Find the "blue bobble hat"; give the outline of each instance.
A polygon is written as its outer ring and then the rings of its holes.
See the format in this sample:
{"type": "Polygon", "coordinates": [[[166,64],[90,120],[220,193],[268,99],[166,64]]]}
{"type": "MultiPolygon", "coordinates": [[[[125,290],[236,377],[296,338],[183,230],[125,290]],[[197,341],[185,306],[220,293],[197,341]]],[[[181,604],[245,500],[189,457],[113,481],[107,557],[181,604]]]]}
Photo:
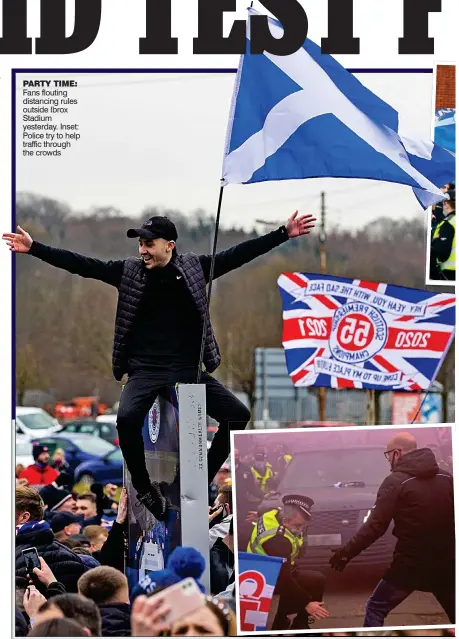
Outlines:
{"type": "Polygon", "coordinates": [[[204,595],[205,589],[199,580],[203,573],[205,568],[205,560],[201,553],[191,547],[176,547],[169,557],[165,569],[158,571],[152,571],[134,587],[131,593],[131,603],[138,595],[150,595],[158,588],[165,588],[181,581],[186,578],[193,577],[199,588],[204,595]]]}

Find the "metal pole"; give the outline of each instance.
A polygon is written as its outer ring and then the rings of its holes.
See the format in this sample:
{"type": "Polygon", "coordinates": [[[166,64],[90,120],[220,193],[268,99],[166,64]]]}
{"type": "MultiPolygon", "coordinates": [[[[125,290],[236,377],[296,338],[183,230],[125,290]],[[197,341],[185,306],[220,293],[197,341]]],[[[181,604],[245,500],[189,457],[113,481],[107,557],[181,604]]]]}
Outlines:
{"type": "Polygon", "coordinates": [[[376,391],[373,389],[369,389],[368,392],[367,416],[367,425],[376,425],[376,406],[375,395],[376,391]]]}
{"type": "MultiPolygon", "coordinates": [[[[214,273],[215,259],[218,237],[219,225],[223,194],[224,187],[221,185],[219,196],[217,211],[213,244],[209,278],[209,283],[207,299],[208,313],[208,317],[210,312],[210,304],[212,289],[212,282],[214,273]]],[[[206,320],[203,325],[200,356],[199,360],[196,383],[199,384],[201,381],[202,369],[205,345],[205,340],[207,325],[206,320]]]]}
{"type": "MultiPolygon", "coordinates": [[[[326,238],[325,229],[325,193],[321,191],[321,219],[319,239],[320,245],[320,270],[321,274],[325,274],[327,269],[326,264],[326,253],[325,242],[326,238]]],[[[319,421],[326,422],[326,391],[325,387],[320,387],[318,399],[319,401],[319,421]]]]}

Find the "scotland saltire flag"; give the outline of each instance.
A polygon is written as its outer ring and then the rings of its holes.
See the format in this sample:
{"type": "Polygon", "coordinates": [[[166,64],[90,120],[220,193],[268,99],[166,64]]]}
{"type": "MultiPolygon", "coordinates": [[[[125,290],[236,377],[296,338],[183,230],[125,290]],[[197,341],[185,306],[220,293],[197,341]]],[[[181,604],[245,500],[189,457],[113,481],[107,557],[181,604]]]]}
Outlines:
{"type": "MultiPolygon", "coordinates": [[[[331,56],[320,52],[320,47],[307,39],[302,48],[290,56],[275,56],[268,53],[242,55],[238,70],[229,121],[221,184],[264,182],[262,181],[324,177],[365,178],[409,185],[424,208],[447,198],[438,188],[455,179],[455,162],[452,155],[429,140],[407,139],[400,131],[397,111],[366,88],[331,56]]],[[[269,17],[271,32],[276,37],[281,37],[283,30],[279,22],[269,17]]],[[[256,11],[249,9],[249,15],[257,15],[256,11]]]]}
{"type": "Polygon", "coordinates": [[[384,284],[324,275],[301,273],[283,273],[278,280],[283,307],[283,341],[288,371],[295,386],[323,386],[337,388],[355,388],[414,391],[428,389],[435,377],[453,339],[455,327],[455,295],[429,292],[384,284]]]}
{"type": "Polygon", "coordinates": [[[436,111],[435,116],[435,126],[434,135],[435,143],[448,150],[452,153],[455,153],[456,141],[456,108],[445,108],[436,111]]]}

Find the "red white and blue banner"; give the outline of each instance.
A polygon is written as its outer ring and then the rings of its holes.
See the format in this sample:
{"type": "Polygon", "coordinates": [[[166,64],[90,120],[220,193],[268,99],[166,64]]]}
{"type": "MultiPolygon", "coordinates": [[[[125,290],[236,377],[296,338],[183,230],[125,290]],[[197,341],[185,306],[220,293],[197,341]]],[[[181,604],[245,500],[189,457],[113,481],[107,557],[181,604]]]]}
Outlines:
{"type": "Polygon", "coordinates": [[[331,276],[296,272],[282,274],[278,280],[283,307],[283,341],[288,371],[295,386],[321,386],[337,388],[355,388],[389,390],[426,390],[435,378],[454,336],[456,295],[445,293],[435,293],[391,285],[331,276]]]}
{"type": "Polygon", "coordinates": [[[280,558],[243,552],[238,552],[240,632],[265,631],[266,627],[274,590],[284,560],[280,558]]]}

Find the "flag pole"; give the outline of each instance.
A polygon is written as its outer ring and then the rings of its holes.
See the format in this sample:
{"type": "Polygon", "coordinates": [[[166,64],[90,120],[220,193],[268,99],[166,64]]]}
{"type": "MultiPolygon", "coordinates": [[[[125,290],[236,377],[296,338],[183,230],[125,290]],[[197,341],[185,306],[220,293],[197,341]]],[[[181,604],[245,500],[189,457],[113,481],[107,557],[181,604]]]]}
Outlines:
{"type": "MultiPolygon", "coordinates": [[[[326,237],[325,230],[325,192],[321,192],[321,220],[319,240],[320,244],[320,270],[321,274],[326,274],[327,267],[326,264],[326,252],[325,241],[326,237]]],[[[319,421],[324,422],[326,421],[326,391],[325,387],[319,387],[319,394],[318,398],[319,402],[319,421]]]]}
{"type": "MultiPolygon", "coordinates": [[[[209,277],[209,281],[207,298],[208,318],[210,313],[210,305],[212,289],[212,283],[214,272],[216,251],[217,247],[219,226],[222,203],[224,186],[221,186],[219,195],[216,218],[213,244],[210,268],[209,277]]],[[[207,321],[205,321],[203,327],[201,343],[200,355],[197,374],[197,384],[201,383],[202,368],[204,356],[206,331],[207,327],[207,321]]]]}

